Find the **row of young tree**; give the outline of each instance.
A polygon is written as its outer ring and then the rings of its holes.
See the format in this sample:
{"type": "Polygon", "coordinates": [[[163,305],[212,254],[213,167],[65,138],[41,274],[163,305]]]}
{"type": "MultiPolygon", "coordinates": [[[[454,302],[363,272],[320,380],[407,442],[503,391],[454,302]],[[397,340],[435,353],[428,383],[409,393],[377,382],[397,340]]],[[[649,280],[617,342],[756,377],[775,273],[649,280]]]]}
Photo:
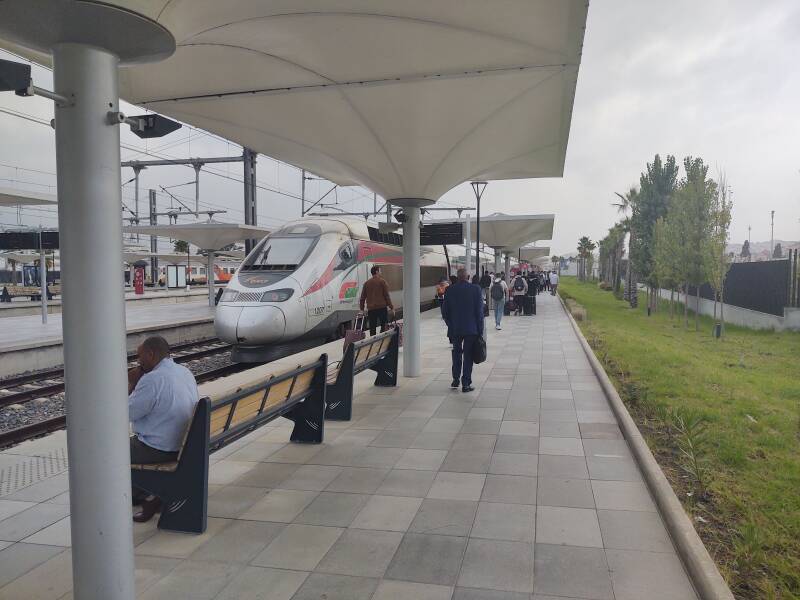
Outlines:
{"type": "MultiPolygon", "coordinates": [[[[601,276],[618,294],[622,285],[622,267],[627,235],[629,250],[623,296],[634,308],[638,302],[637,290],[639,282],[646,286],[648,312],[657,310],[660,289],[670,289],[670,315],[675,316],[675,291],[684,292],[684,324],[688,328],[689,290],[693,287],[699,307],[699,288],[707,282],[715,292],[714,319],[719,302],[720,321],[724,321],[722,307],[724,283],[730,264],[730,256],[726,253],[732,206],[729,187],[724,173],[719,173],[716,180],[708,177],[709,168],[701,158],[686,157],[683,162],[684,176],[679,179],[679,167],[674,156],[667,156],[665,161],[657,154],[640,177],[639,186],[617,195],[620,201],[614,204],[623,217],[598,244],[601,276]]],[[[695,309],[695,329],[699,328],[698,313],[695,309]]]]}

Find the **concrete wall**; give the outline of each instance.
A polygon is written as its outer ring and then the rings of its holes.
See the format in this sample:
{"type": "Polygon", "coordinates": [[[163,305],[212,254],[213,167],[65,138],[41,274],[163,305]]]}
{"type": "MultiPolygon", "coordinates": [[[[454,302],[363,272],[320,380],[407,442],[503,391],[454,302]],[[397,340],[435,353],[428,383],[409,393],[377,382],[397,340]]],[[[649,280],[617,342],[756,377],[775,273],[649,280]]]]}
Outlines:
{"type": "MultiPolygon", "coordinates": [[[[763,329],[779,331],[800,331],[800,308],[785,308],[783,317],[725,304],[724,309],[724,317],[726,323],[754,329],[763,329]]],[[[700,297],[699,314],[714,317],[714,301],[700,297]]],[[[695,310],[697,300],[695,296],[689,296],[689,310],[695,310]]],[[[661,297],[668,300],[671,292],[661,288],[660,293],[661,297]]],[[[683,294],[676,291],[675,296],[678,301],[683,303],[683,294]]],[[[717,314],[721,308],[717,305],[717,314]]]]}

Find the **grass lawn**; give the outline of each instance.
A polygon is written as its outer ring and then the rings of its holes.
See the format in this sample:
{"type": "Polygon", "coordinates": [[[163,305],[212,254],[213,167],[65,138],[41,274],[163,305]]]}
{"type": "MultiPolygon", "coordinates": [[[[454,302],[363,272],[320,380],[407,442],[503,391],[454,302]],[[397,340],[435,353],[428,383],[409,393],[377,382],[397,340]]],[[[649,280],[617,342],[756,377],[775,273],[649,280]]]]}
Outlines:
{"type": "Polygon", "coordinates": [[[588,320],[579,324],[620,393],[712,555],[738,598],[800,598],[800,333],[763,332],[728,326],[723,340],[712,339],[712,319],[701,317],[699,332],[695,332],[692,314],[688,332],[683,327],[682,317],[671,320],[666,302],[648,318],[641,295],[639,309],[630,309],[627,304],[591,283],[580,283],[573,277],[562,277],[558,290],[566,297],[571,297],[587,309],[588,320]],[[691,441],[697,441],[699,465],[708,481],[706,490],[686,468],[690,461],[681,451],[691,441]],[[682,431],[677,416],[699,415],[706,420],[693,440],[682,431]]]}

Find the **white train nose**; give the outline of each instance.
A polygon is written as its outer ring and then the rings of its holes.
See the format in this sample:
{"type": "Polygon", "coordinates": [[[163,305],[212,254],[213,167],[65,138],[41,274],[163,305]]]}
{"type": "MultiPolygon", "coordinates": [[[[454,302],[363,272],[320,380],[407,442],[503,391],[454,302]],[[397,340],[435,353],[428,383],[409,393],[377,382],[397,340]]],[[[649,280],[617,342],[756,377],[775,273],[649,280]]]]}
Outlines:
{"type": "Polygon", "coordinates": [[[215,330],[218,337],[223,341],[234,344],[255,345],[280,341],[285,336],[286,324],[283,312],[280,308],[270,305],[244,307],[220,304],[217,308],[215,318],[215,330]]]}

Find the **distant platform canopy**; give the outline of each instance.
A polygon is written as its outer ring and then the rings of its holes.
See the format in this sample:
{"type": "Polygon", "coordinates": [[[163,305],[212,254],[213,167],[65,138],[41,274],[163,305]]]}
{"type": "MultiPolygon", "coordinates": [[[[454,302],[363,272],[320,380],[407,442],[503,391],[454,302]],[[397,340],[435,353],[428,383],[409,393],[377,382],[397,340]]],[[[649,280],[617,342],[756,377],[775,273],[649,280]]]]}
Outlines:
{"type": "Polygon", "coordinates": [[[257,226],[227,223],[208,222],[202,223],[186,223],[167,225],[144,225],[123,227],[123,232],[127,233],[151,235],[185,241],[202,249],[214,251],[219,250],[233,243],[249,239],[259,240],[269,234],[270,230],[257,226]]]}
{"type": "Polygon", "coordinates": [[[0,207],[32,206],[34,205],[57,206],[57,196],[53,194],[48,194],[17,189],[0,187],[0,207]]]}
{"type": "Polygon", "coordinates": [[[550,253],[550,247],[523,247],[516,249],[509,249],[513,256],[518,257],[523,262],[527,262],[531,264],[538,264],[545,259],[549,259],[550,253]]]}
{"type": "MultiPolygon", "coordinates": [[[[587,15],[588,0],[368,0],[108,0],[103,3],[140,14],[159,23],[176,39],[176,53],[160,63],[124,67],[120,73],[120,95],[126,100],[215,133],[264,154],[301,167],[337,183],[362,185],[389,199],[437,199],[454,186],[471,179],[509,179],[562,176],[587,15]]],[[[5,42],[5,46],[49,65],[49,56],[5,42]]]]}
{"type": "MultiPolygon", "coordinates": [[[[540,240],[548,240],[552,239],[555,215],[551,214],[533,215],[509,215],[497,213],[480,218],[480,242],[493,248],[508,251],[513,248],[514,252],[519,248],[540,240]]],[[[470,234],[473,244],[477,237],[477,222],[474,218],[470,220],[470,234]]],[[[424,223],[436,223],[463,222],[450,220],[438,220],[434,221],[425,221],[424,223]]]]}

